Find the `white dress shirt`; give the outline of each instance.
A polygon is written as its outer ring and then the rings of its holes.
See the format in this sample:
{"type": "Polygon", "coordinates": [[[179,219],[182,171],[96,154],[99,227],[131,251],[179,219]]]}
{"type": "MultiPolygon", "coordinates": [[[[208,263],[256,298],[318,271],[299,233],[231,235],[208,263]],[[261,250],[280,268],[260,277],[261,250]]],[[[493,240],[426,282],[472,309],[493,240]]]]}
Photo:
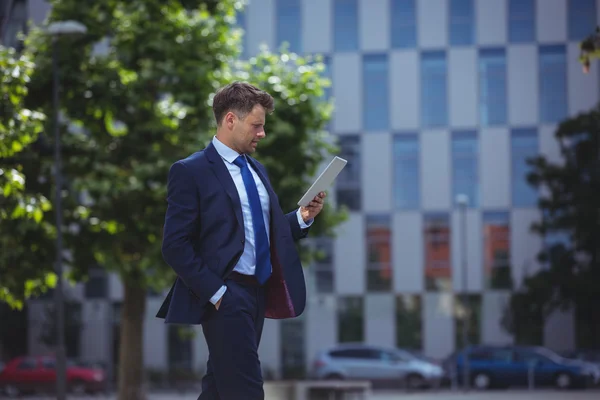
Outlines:
{"type": "MultiPolygon", "coordinates": [[[[244,225],[245,241],[243,253],[233,271],[246,275],[254,275],[256,267],[254,227],[253,227],[251,210],[241,172],[241,169],[232,162],[241,155],[218,140],[215,135],[212,141],[215,148],[221,157],[230,174],[235,185],[240,199],[244,225]]],[[[270,200],[268,192],[259,176],[249,163],[247,163],[256,184],[260,200],[267,236],[270,242],[270,200]]],[[[212,297],[209,302],[216,304],[223,295],[227,289],[224,284],[212,297]]],[[[296,214],[301,228],[304,229],[308,227],[312,224],[313,220],[305,223],[301,216],[300,209],[298,209],[296,214]]]]}

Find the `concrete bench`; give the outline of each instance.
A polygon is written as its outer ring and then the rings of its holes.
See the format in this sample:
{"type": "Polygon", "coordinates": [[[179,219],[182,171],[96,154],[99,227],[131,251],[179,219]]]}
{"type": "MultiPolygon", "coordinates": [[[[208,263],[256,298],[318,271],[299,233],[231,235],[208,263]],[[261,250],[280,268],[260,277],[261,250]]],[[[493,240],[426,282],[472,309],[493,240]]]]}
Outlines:
{"type": "Polygon", "coordinates": [[[332,380],[308,380],[306,381],[298,381],[294,382],[294,400],[314,400],[369,400],[371,393],[371,383],[367,381],[354,381],[332,380]]]}

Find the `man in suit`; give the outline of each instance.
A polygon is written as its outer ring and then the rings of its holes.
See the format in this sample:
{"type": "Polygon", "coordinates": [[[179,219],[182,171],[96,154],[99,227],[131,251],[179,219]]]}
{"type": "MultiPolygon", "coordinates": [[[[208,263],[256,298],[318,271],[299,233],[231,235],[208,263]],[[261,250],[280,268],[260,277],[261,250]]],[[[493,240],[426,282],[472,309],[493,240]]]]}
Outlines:
{"type": "Polygon", "coordinates": [[[164,228],[162,251],[164,259],[176,272],[177,278],[157,315],[167,323],[184,324],[201,324],[209,352],[209,357],[199,400],[253,400],[264,399],[262,375],[257,351],[265,318],[289,318],[299,316],[305,308],[306,292],[303,271],[294,241],[306,237],[310,226],[323,207],[325,193],[319,193],[307,207],[301,207],[288,214],[283,213],[263,165],[250,156],[266,134],[264,129],[266,115],[274,110],[274,101],[270,95],[247,83],[235,82],[218,91],[213,100],[213,110],[217,124],[217,132],[211,143],[203,150],[173,164],[170,169],[168,179],[167,209],[164,228]]]}

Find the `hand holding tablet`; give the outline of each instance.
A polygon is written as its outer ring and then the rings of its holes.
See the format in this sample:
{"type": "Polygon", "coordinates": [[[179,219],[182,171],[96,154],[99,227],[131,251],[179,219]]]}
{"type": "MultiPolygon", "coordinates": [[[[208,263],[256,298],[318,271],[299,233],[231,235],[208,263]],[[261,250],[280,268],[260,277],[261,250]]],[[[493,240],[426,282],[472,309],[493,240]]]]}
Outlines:
{"type": "Polygon", "coordinates": [[[341,158],[336,156],[314,182],[302,197],[297,204],[300,206],[305,207],[321,192],[323,192],[330,187],[333,182],[341,171],[347,164],[347,160],[341,158]]]}

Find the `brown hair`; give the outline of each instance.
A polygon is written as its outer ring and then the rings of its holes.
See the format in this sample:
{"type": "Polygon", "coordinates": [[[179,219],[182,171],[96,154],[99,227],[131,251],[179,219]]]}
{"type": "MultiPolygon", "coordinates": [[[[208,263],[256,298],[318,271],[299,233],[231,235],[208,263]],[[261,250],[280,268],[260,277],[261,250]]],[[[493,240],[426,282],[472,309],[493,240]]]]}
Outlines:
{"type": "Polygon", "coordinates": [[[274,109],[274,100],[272,96],[266,92],[261,90],[250,84],[243,82],[233,82],[218,90],[213,99],[213,111],[216,121],[219,126],[227,112],[234,112],[239,118],[243,119],[256,105],[260,105],[264,108],[266,113],[271,113],[274,109]]]}

